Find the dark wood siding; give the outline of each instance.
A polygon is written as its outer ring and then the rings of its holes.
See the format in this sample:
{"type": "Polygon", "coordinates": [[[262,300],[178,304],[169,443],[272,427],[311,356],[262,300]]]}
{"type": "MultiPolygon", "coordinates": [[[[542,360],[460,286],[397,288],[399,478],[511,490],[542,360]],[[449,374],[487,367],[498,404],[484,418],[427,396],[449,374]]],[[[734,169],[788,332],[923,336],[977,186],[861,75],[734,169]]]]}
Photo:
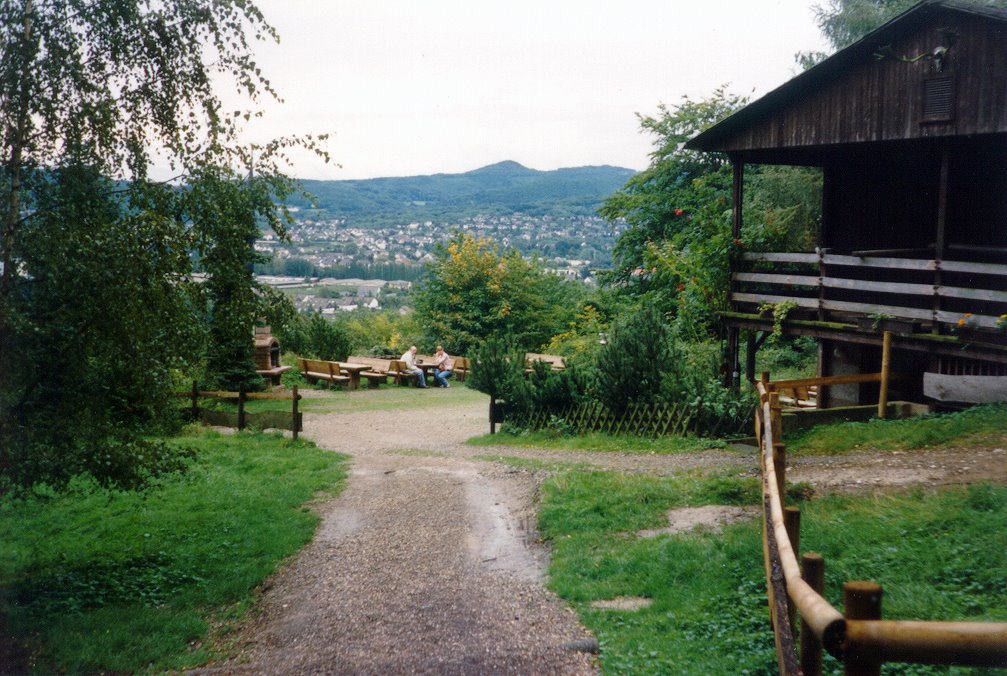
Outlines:
{"type": "Polygon", "coordinates": [[[717,150],[732,151],[761,150],[958,136],[1007,132],[1007,26],[1004,22],[962,13],[950,13],[940,21],[912,31],[891,44],[891,53],[907,58],[930,53],[944,42],[943,29],[958,34],[940,72],[934,59],[923,58],[913,63],[890,58],[879,60],[869,56],[840,73],[833,79],[803,93],[803,97],[792,100],[715,145],[717,150]],[[924,81],[935,76],[951,76],[954,95],[951,119],[945,122],[927,122],[923,121],[924,81]]]}

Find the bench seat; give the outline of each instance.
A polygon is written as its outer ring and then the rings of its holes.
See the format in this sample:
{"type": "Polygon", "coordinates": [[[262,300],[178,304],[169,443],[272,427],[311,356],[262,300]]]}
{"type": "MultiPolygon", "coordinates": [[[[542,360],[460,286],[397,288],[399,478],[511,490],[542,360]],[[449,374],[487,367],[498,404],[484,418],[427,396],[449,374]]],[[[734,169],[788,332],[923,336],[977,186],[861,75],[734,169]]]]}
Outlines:
{"type": "Polygon", "coordinates": [[[345,384],[350,382],[350,377],[345,375],[340,375],[340,367],[338,362],[320,360],[304,359],[299,359],[301,372],[309,383],[313,384],[320,380],[324,380],[330,383],[337,384],[345,384]]]}

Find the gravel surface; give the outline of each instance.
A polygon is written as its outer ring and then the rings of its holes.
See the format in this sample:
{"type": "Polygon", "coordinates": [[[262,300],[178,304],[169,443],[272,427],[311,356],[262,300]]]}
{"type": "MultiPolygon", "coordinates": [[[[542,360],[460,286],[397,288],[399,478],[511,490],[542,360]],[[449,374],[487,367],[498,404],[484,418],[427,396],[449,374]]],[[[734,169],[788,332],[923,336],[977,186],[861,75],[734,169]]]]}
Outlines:
{"type": "MultiPolygon", "coordinates": [[[[756,453],[738,449],[675,455],[563,452],[505,447],[470,447],[461,442],[487,431],[486,406],[481,402],[408,411],[305,415],[305,435],[319,445],[352,455],[349,483],[339,498],[318,505],[322,521],[314,540],[267,583],[255,615],[236,635],[233,658],[198,673],[304,674],[594,674],[598,669],[591,651],[598,646],[570,609],[542,586],[547,554],[537,542],[534,531],[537,490],[541,474],[475,458],[501,455],[666,475],[684,471],[726,468],[757,476],[756,453]],[[451,420],[450,429],[438,429],[437,420],[451,420]]],[[[928,453],[871,452],[844,456],[796,459],[788,465],[788,480],[808,482],[818,491],[872,490],[916,484],[960,483],[978,479],[1007,480],[1007,456],[1002,448],[968,448],[928,453]]]]}
{"type": "Polygon", "coordinates": [[[535,485],[528,473],[463,458],[472,451],[459,443],[486,430],[485,405],[481,403],[437,410],[437,419],[452,419],[451,429],[435,433],[431,409],[418,414],[374,412],[334,415],[306,415],[305,435],[323,447],[352,454],[350,478],[341,496],[321,506],[322,522],[315,539],[269,582],[253,620],[239,632],[237,656],[203,672],[284,674],[307,673],[399,674],[596,674],[593,655],[572,648],[595,643],[571,610],[542,586],[545,559],[530,530],[535,485]],[[395,421],[405,418],[418,420],[412,428],[395,421]]]}

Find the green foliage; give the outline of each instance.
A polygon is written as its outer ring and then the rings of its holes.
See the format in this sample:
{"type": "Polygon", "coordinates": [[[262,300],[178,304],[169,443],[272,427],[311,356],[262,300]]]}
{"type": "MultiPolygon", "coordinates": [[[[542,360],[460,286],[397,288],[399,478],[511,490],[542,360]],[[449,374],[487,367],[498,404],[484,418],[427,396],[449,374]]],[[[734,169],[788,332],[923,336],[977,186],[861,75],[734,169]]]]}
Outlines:
{"type": "Polygon", "coordinates": [[[481,341],[492,335],[511,335],[520,348],[534,351],[544,345],[570,321],[574,314],[579,287],[545,272],[539,263],[526,261],[515,249],[501,252],[492,241],[459,232],[446,246],[439,247],[428,274],[415,293],[416,312],[425,330],[425,344],[443,344],[450,353],[467,355],[481,341]]]}
{"type": "MultiPolygon", "coordinates": [[[[572,365],[562,370],[553,370],[549,364],[543,361],[535,361],[523,378],[515,379],[510,382],[505,395],[507,403],[507,425],[511,430],[522,427],[526,416],[536,411],[561,411],[567,407],[574,406],[587,398],[593,375],[593,368],[572,365]]],[[[577,431],[565,420],[558,415],[551,415],[549,427],[556,434],[573,434],[577,431]]]]}
{"type": "Polygon", "coordinates": [[[666,400],[666,394],[674,395],[678,389],[677,356],[669,328],[655,307],[647,306],[613,325],[608,343],[598,353],[593,391],[598,399],[614,412],[621,413],[631,404],[666,400]]]}
{"type": "Polygon", "coordinates": [[[469,354],[470,370],[465,383],[471,388],[488,395],[494,400],[506,397],[523,386],[524,352],[516,348],[513,339],[507,336],[491,336],[469,354]]]}
{"type": "Polygon", "coordinates": [[[757,353],[756,373],[769,372],[773,380],[804,378],[810,378],[816,376],[817,360],[817,341],[813,338],[805,336],[801,337],[785,337],[779,340],[763,345],[757,353]]]}
{"type": "Polygon", "coordinates": [[[747,102],[744,98],[731,95],[723,88],[718,88],[709,99],[696,102],[685,96],[678,106],[670,107],[660,103],[658,117],[639,116],[642,130],[655,136],[651,164],[647,169],[631,178],[622,189],[608,198],[599,213],[610,220],[624,218],[630,227],[618,240],[613,251],[614,270],[607,280],[612,283],[632,284],[647,289],[646,277],[638,272],[646,269],[643,255],[649,242],[674,241],[689,223],[691,215],[708,202],[708,193],[700,196],[693,192],[695,180],[701,181],[702,192],[707,193],[711,189],[729,196],[730,172],[724,157],[718,154],[703,154],[681,149],[681,145],[693,135],[729,115],[747,102]]]}
{"type": "Polygon", "coordinates": [[[334,361],[346,361],[349,355],[351,346],[346,330],[342,325],[325,319],[321,314],[313,313],[308,320],[307,332],[308,342],[307,354],[315,358],[334,361]]]}
{"type": "Polygon", "coordinates": [[[301,506],[319,492],[336,490],[345,478],[344,457],[303,442],[284,441],[280,436],[243,434],[223,436],[209,433],[172,442],[199,450],[189,474],[165,478],[140,493],[102,490],[91,481],[76,479],[63,494],[40,488],[30,495],[0,498],[0,528],[5,534],[5,556],[0,559],[0,583],[6,591],[2,609],[14,634],[42,647],[36,668],[41,671],[137,673],[149,670],[183,670],[206,662],[210,657],[208,631],[247,607],[254,590],[279,564],[311,539],[319,517],[301,506]]]}
{"type": "Polygon", "coordinates": [[[145,203],[157,197],[156,193],[116,193],[112,183],[79,165],[36,176],[32,194],[39,213],[20,228],[14,243],[22,275],[12,279],[12,293],[7,299],[6,336],[0,405],[0,484],[29,485],[37,480],[61,484],[75,473],[89,471],[101,482],[134,485],[142,478],[177,466],[155,445],[141,440],[144,430],[173,421],[170,396],[178,370],[192,367],[200,356],[203,336],[191,318],[200,301],[196,288],[181,278],[189,269],[189,260],[181,244],[186,238],[185,228],[176,221],[145,210],[145,203]]]}
{"type": "Polygon", "coordinates": [[[804,251],[816,241],[820,218],[821,172],[802,168],[748,166],[745,177],[743,228],[739,240],[731,237],[731,204],[732,172],[722,154],[703,154],[681,148],[684,141],[741,108],[748,100],[728,93],[722,86],[704,101],[685,99],[676,107],[661,105],[659,117],[641,117],[641,129],[656,136],[651,165],[608,199],[599,213],[612,220],[625,219],[629,227],[618,239],[613,251],[614,268],[602,281],[638,302],[655,306],[674,320],[674,334],[682,340],[700,341],[720,335],[718,312],[727,309],[730,258],[746,250],[804,251]]]}
{"type": "Polygon", "coordinates": [[[0,11],[0,119],[5,119],[0,176],[0,474],[25,486],[39,480],[60,484],[77,472],[90,471],[103,483],[129,485],[174,463],[148,460],[161,454],[142,445],[143,435],[171,423],[169,394],[179,377],[206,373],[219,383],[251,380],[251,282],[247,275],[255,220],[283,235],[283,222],[273,203],[285,199],[292,186],[276,169],[286,147],[298,143],[317,150],[314,138],[283,139],[255,148],[256,179],[239,181],[231,166],[247,167],[250,149],[231,148],[244,114],[222,109],[213,87],[231,84],[252,98],[274,93],[251,56],[250,41],[276,37],[254,4],[237,0],[147,3],[131,0],[100,2],[69,0],[59,3],[6,3],[0,11]],[[180,173],[169,185],[147,180],[154,152],[180,173]],[[210,275],[204,289],[188,282],[192,255],[201,259],[210,275]]]}

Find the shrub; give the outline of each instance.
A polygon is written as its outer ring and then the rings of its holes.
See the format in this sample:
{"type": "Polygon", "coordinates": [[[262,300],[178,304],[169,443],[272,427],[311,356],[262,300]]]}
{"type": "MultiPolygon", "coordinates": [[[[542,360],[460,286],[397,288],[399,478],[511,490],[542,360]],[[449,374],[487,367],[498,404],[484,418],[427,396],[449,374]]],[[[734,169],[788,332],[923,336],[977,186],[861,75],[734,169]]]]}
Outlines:
{"type": "Polygon", "coordinates": [[[647,306],[613,326],[610,340],[598,353],[594,384],[594,395],[612,411],[621,414],[633,403],[646,403],[661,400],[664,393],[673,388],[677,378],[675,367],[678,355],[675,350],[670,329],[654,306],[647,306]]]}

